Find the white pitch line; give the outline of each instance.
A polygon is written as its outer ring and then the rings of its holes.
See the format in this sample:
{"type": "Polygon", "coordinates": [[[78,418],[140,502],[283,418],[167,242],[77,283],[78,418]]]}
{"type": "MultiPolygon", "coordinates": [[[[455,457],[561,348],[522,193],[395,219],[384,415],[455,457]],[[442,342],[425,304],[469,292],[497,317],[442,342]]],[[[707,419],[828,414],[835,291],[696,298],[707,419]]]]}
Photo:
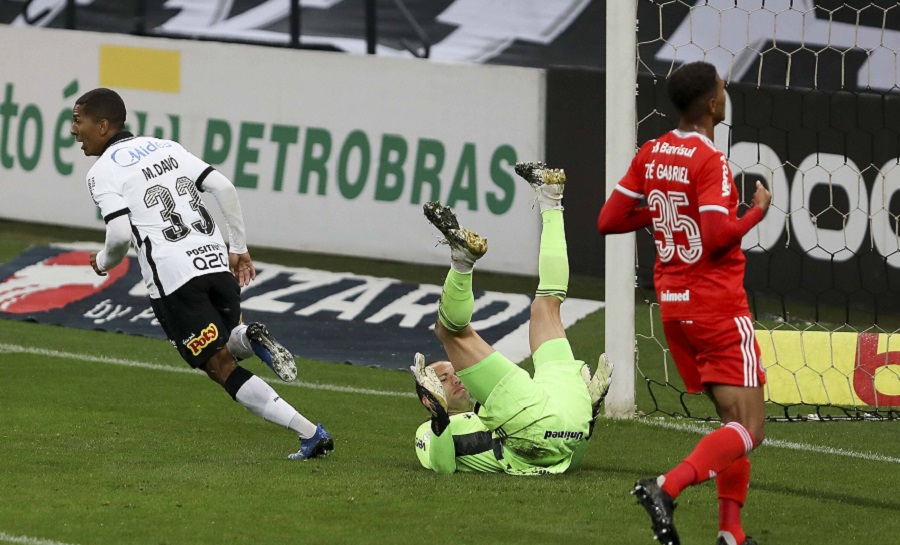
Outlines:
{"type": "MultiPolygon", "coordinates": [[[[767,438],[762,446],[788,449],[856,458],[872,461],[900,464],[900,458],[865,452],[854,451],[845,449],[794,442],[767,438]]],[[[653,426],[682,431],[697,433],[704,435],[710,433],[716,429],[696,424],[677,423],[660,419],[648,419],[638,421],[653,426]]]]}
{"type": "Polygon", "coordinates": [[[11,543],[26,545],[74,545],[72,544],[26,536],[14,536],[0,531],[0,542],[11,543]]]}
{"type": "MultiPolygon", "coordinates": [[[[0,353],[22,353],[79,360],[88,362],[103,363],[161,371],[204,375],[203,371],[182,367],[174,367],[139,361],[88,355],[0,343],[0,353]]],[[[772,439],[767,439],[762,446],[827,454],[873,461],[900,464],[900,458],[865,452],[772,439]]],[[[412,392],[399,392],[358,388],[335,385],[297,381],[290,383],[286,383],[273,379],[263,378],[268,382],[281,386],[291,386],[328,391],[394,397],[416,397],[412,392]]],[[[657,418],[644,418],[636,421],[642,424],[693,433],[708,434],[715,429],[697,424],[688,424],[657,418]]]]}
{"type": "MultiPolygon", "coordinates": [[[[175,367],[133,360],[96,356],[16,345],[0,343],[0,353],[21,353],[51,357],[72,359],[96,363],[104,363],[136,368],[179,373],[206,375],[203,371],[186,367],[175,367]]],[[[282,381],[265,377],[259,377],[267,382],[280,386],[287,386],[348,393],[393,397],[416,397],[413,392],[398,392],[325,384],[297,381],[287,383],[282,381]]]]}

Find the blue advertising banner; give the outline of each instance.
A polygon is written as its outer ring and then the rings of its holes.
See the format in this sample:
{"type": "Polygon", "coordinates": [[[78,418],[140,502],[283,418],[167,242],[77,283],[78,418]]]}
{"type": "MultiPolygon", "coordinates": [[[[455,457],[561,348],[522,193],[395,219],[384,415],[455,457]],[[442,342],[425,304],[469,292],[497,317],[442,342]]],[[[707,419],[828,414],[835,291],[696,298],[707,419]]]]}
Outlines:
{"type": "MultiPolygon", "coordinates": [[[[416,351],[425,353],[430,360],[444,358],[443,350],[432,331],[442,286],[408,283],[392,279],[277,265],[256,262],[257,278],[242,294],[244,320],[263,322],[293,354],[306,358],[388,368],[406,369],[416,351]]],[[[33,321],[76,328],[118,332],[160,338],[166,337],[154,316],[135,256],[131,257],[104,277],[95,275],[88,262],[89,252],[100,248],[92,243],[31,247],[16,258],[0,266],[0,318],[33,321]]],[[[531,297],[523,294],[477,291],[472,324],[482,337],[515,362],[530,356],[527,332],[531,297]]],[[[565,327],[604,306],[600,301],[568,299],[562,309],[565,327]]],[[[598,355],[578,355],[588,360],[598,355]]]]}

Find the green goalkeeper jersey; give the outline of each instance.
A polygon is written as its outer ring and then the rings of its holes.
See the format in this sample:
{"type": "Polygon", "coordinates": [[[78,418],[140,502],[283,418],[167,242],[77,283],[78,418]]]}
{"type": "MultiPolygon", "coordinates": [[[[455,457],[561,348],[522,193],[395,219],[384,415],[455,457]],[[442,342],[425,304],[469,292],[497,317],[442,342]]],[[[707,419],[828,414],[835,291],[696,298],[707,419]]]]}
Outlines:
{"type": "Polygon", "coordinates": [[[430,420],[425,422],[418,428],[416,435],[416,452],[422,465],[426,468],[442,474],[450,474],[458,471],[505,472],[507,465],[503,459],[502,448],[499,441],[495,439],[476,414],[472,412],[468,412],[450,416],[450,425],[439,437],[432,432],[430,420]]]}
{"type": "Polygon", "coordinates": [[[516,475],[531,475],[553,473],[560,473],[578,466],[589,444],[585,439],[571,458],[562,463],[547,467],[540,467],[529,463],[513,453],[505,451],[500,438],[489,430],[474,412],[451,415],[449,427],[439,436],[434,436],[429,420],[419,426],[416,435],[416,453],[421,464],[426,468],[441,474],[451,474],[455,472],[477,472],[506,473],[516,475]]]}

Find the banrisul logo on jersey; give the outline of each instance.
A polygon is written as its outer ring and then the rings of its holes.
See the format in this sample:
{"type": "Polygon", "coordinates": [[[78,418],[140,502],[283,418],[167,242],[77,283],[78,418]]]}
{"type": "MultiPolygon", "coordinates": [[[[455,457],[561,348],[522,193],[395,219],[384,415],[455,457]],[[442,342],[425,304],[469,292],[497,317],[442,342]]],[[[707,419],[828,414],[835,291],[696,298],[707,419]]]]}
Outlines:
{"type": "MultiPolygon", "coordinates": [[[[242,290],[242,314],[245,322],[261,321],[293,354],[314,359],[402,369],[407,369],[416,351],[434,360],[445,356],[433,332],[442,286],[408,283],[394,279],[257,263],[257,279],[242,290]]],[[[164,338],[163,330],[156,322],[136,258],[128,257],[123,264],[109,271],[109,277],[98,277],[87,264],[89,252],[100,246],[33,247],[8,263],[0,265],[0,317],[41,322],[85,329],[113,331],[164,338]]],[[[531,296],[523,294],[476,291],[472,324],[489,343],[516,362],[530,356],[527,322],[530,315],[531,296]]],[[[565,328],[603,307],[601,302],[568,297],[562,310],[565,328]]],[[[229,334],[211,324],[187,338],[175,340],[197,355],[215,340],[229,334]]]]}

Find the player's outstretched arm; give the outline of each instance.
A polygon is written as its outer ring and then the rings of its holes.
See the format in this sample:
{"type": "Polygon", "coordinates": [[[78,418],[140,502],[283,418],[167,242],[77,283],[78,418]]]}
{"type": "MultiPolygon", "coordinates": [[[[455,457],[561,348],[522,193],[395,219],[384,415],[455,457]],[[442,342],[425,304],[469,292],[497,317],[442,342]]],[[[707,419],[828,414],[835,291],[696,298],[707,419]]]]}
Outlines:
{"type": "Polygon", "coordinates": [[[106,276],[106,271],[120,264],[126,255],[131,241],[131,235],[130,222],[127,215],[121,215],[109,221],[106,227],[106,236],[104,249],[99,252],[94,252],[90,254],[90,263],[95,272],[101,276],[106,276]]]}

